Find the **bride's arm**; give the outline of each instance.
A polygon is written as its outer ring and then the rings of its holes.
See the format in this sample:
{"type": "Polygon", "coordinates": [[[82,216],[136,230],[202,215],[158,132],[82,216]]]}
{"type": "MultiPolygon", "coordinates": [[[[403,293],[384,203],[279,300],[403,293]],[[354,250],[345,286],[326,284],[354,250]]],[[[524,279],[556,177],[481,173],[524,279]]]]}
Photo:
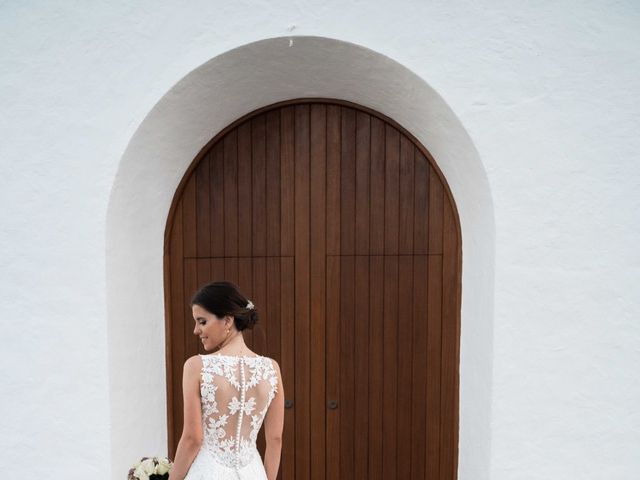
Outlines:
{"type": "Polygon", "coordinates": [[[278,384],[276,392],[265,417],[265,439],[266,443],[264,465],[268,480],[276,480],[280,463],[282,444],[282,435],[284,423],[284,389],[279,365],[274,359],[273,362],[278,378],[278,384]]]}
{"type": "Polygon", "coordinates": [[[191,357],[185,362],[183,370],[183,384],[184,422],[182,435],[177,448],[173,465],[169,474],[169,480],[183,480],[200,448],[203,437],[201,419],[200,386],[199,384],[202,361],[197,354],[191,357]]]}

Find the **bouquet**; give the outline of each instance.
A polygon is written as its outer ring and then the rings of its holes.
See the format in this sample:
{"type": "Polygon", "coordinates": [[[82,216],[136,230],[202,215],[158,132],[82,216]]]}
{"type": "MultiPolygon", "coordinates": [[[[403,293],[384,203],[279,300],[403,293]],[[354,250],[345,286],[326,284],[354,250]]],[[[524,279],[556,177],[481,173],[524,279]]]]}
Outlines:
{"type": "Polygon", "coordinates": [[[169,475],[168,474],[173,464],[168,458],[160,457],[144,457],[129,470],[127,480],[167,480],[169,475]]]}

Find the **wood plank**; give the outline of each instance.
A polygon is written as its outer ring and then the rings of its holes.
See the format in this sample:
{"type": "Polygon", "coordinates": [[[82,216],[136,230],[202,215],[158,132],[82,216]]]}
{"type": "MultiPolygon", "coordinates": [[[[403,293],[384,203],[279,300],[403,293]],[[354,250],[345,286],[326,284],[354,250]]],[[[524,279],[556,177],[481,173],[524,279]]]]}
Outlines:
{"type": "MultiPolygon", "coordinates": [[[[226,281],[235,281],[238,277],[238,264],[237,259],[233,258],[217,257],[207,259],[210,267],[209,276],[211,282],[226,281]]],[[[243,290],[241,285],[239,285],[242,292],[243,290]]],[[[247,340],[245,335],[245,337],[245,343],[247,340]]],[[[206,353],[212,353],[211,351],[206,353]]],[[[216,347],[215,351],[217,351],[216,347]]]]}
{"type": "Polygon", "coordinates": [[[224,253],[225,227],[224,220],[224,141],[218,141],[213,147],[210,157],[210,193],[211,207],[210,205],[211,218],[210,225],[216,230],[210,235],[211,241],[211,245],[210,252],[211,256],[222,257],[224,253]]]}
{"type": "Polygon", "coordinates": [[[215,258],[210,258],[210,273],[212,281],[222,281],[227,278],[226,265],[227,259],[220,257],[215,258]]]}
{"type": "Polygon", "coordinates": [[[266,254],[269,256],[279,256],[281,247],[280,244],[280,217],[281,213],[280,208],[280,161],[280,114],[279,110],[273,110],[266,113],[266,243],[267,249],[266,254]]]}
{"type": "Polygon", "coordinates": [[[385,129],[385,226],[384,251],[386,255],[397,255],[399,252],[399,199],[400,135],[398,131],[386,123],[385,129]]]}
{"type": "Polygon", "coordinates": [[[407,479],[411,478],[411,425],[412,419],[411,414],[412,394],[412,325],[413,297],[412,293],[413,267],[413,257],[408,255],[401,255],[398,259],[398,309],[397,320],[398,340],[397,409],[397,477],[407,479]]]}
{"type": "Polygon", "coordinates": [[[293,408],[285,408],[285,415],[283,437],[283,446],[281,463],[282,467],[280,473],[282,480],[295,480],[296,411],[295,380],[296,367],[295,360],[295,339],[294,335],[295,327],[295,269],[293,257],[280,257],[281,277],[281,295],[280,299],[281,309],[281,351],[280,366],[285,395],[285,400],[293,401],[293,408]]]}
{"type": "MultiPolygon", "coordinates": [[[[195,322],[192,314],[191,307],[187,304],[190,302],[185,302],[185,320],[183,326],[184,330],[185,350],[185,360],[190,357],[199,353],[199,346],[200,342],[198,337],[193,333],[195,322]]],[[[195,294],[199,287],[198,280],[198,260],[194,258],[186,258],[184,265],[184,279],[185,297],[189,299],[195,294]]]]}
{"type": "Polygon", "coordinates": [[[397,470],[397,415],[398,405],[397,401],[398,349],[398,256],[386,255],[384,259],[384,313],[383,336],[384,340],[383,351],[384,364],[383,371],[383,478],[396,478],[397,470]]]}
{"type": "Polygon", "coordinates": [[[340,207],[341,211],[340,220],[340,251],[342,255],[355,255],[355,249],[355,161],[355,111],[350,108],[342,107],[341,120],[341,144],[340,207]]]}
{"type": "Polygon", "coordinates": [[[383,479],[382,460],[384,455],[383,446],[383,379],[384,365],[383,361],[384,341],[384,296],[377,292],[384,292],[384,256],[370,256],[369,260],[370,264],[370,292],[369,301],[370,305],[369,312],[369,393],[368,400],[369,406],[368,411],[369,415],[368,480],[379,480],[383,479]]]}
{"type": "Polygon", "coordinates": [[[340,255],[340,226],[341,222],[340,213],[341,208],[340,185],[340,162],[341,146],[340,142],[341,122],[341,111],[339,106],[333,105],[328,105],[327,110],[327,218],[326,247],[328,255],[340,255]]]}
{"type": "Polygon", "coordinates": [[[414,189],[415,193],[414,206],[414,254],[421,255],[428,253],[428,227],[429,218],[428,214],[429,210],[429,163],[422,153],[414,146],[414,189]]]}
{"type": "Polygon", "coordinates": [[[295,229],[294,224],[295,220],[294,215],[294,177],[295,173],[294,169],[295,157],[295,122],[294,107],[286,107],[281,109],[280,121],[281,125],[280,131],[281,137],[281,188],[280,192],[281,204],[280,226],[281,230],[281,255],[286,256],[293,256],[295,251],[294,242],[295,229]]]}
{"type": "Polygon", "coordinates": [[[359,255],[369,255],[370,234],[369,230],[370,216],[370,204],[371,196],[370,187],[371,127],[371,116],[358,110],[356,117],[356,139],[355,150],[356,164],[355,213],[355,253],[359,255]]]}
{"type": "Polygon", "coordinates": [[[297,408],[296,419],[296,480],[307,480],[310,476],[311,455],[310,446],[310,332],[309,313],[310,309],[309,240],[309,160],[310,139],[309,134],[309,104],[300,104],[295,106],[295,183],[294,189],[295,205],[295,279],[296,283],[295,294],[295,357],[296,361],[295,392],[297,408]]]}
{"type": "Polygon", "coordinates": [[[441,400],[442,404],[441,425],[441,452],[440,459],[441,477],[448,479],[456,478],[457,450],[457,402],[458,372],[458,304],[457,300],[458,278],[458,264],[457,232],[451,204],[448,199],[444,201],[443,224],[443,257],[442,273],[443,281],[442,328],[442,365],[441,369],[442,381],[441,400]]]}
{"type": "Polygon", "coordinates": [[[368,468],[369,420],[368,404],[369,392],[369,331],[370,327],[369,318],[369,257],[365,255],[357,255],[355,259],[354,313],[352,317],[354,325],[354,359],[355,397],[356,401],[354,416],[354,478],[369,479],[368,468]]]}
{"type": "MultiPolygon", "coordinates": [[[[268,300],[267,297],[267,280],[266,257],[255,257],[253,260],[253,290],[252,297],[249,297],[256,306],[258,312],[259,318],[265,314],[268,300]]],[[[246,330],[246,332],[251,331],[253,336],[253,350],[260,355],[267,355],[267,342],[265,326],[263,322],[258,321],[252,330],[246,330]]]]}
{"type": "Polygon", "coordinates": [[[414,196],[414,146],[411,142],[405,135],[400,135],[400,142],[399,203],[399,254],[413,254],[414,196]]]}
{"type": "Polygon", "coordinates": [[[238,129],[233,129],[224,136],[224,181],[224,244],[224,248],[225,256],[237,256],[238,254],[238,189],[238,129]]]}
{"type": "MultiPolygon", "coordinates": [[[[340,329],[341,273],[340,256],[328,255],[326,259],[327,270],[326,283],[326,310],[327,314],[326,321],[326,356],[327,360],[326,371],[326,402],[338,402],[337,408],[328,408],[326,418],[326,479],[340,479],[341,445],[340,431],[341,427],[340,384],[340,372],[342,368],[340,354],[340,329]]],[[[329,216],[331,210],[327,210],[329,216]]]]}
{"type": "Polygon", "coordinates": [[[370,210],[371,208],[370,233],[370,253],[373,255],[381,255],[385,253],[384,247],[385,229],[385,125],[381,120],[376,117],[372,117],[371,122],[371,138],[370,181],[371,189],[370,210]]]}
{"type": "Polygon", "coordinates": [[[312,104],[310,114],[310,207],[310,291],[311,301],[310,310],[311,360],[310,370],[311,380],[310,389],[311,407],[311,452],[313,452],[313,461],[311,467],[311,480],[324,480],[326,476],[325,466],[326,462],[325,429],[326,414],[325,387],[325,368],[326,364],[325,351],[325,285],[326,269],[325,260],[326,248],[325,244],[326,222],[326,106],[321,104],[312,104]]]}
{"type": "Polygon", "coordinates": [[[250,256],[252,252],[252,188],[251,127],[251,121],[246,121],[238,127],[238,147],[237,176],[238,188],[237,186],[238,202],[238,256],[250,256]]]}
{"type": "MultiPolygon", "coordinates": [[[[196,261],[196,278],[197,284],[196,290],[200,288],[211,281],[211,264],[209,258],[198,258],[196,261]]],[[[204,348],[198,336],[194,334],[195,322],[191,316],[189,324],[191,329],[191,336],[194,340],[198,354],[204,354],[208,353],[204,348]]]]}
{"type": "MultiPolygon", "coordinates": [[[[199,289],[210,282],[211,282],[211,270],[210,259],[206,258],[202,259],[198,258],[197,261],[197,285],[196,289],[199,289]]],[[[192,328],[196,325],[191,316],[190,320],[192,320],[192,328]]]]}
{"type": "Polygon", "coordinates": [[[197,228],[196,205],[196,180],[195,175],[191,175],[186,183],[182,198],[183,222],[183,241],[184,257],[195,258],[197,254],[197,228]]]}
{"type": "Polygon", "coordinates": [[[266,137],[265,115],[259,115],[251,119],[252,141],[252,222],[253,229],[252,242],[252,256],[266,256],[266,137]]]}
{"type": "Polygon", "coordinates": [[[196,253],[198,257],[210,256],[210,235],[211,231],[210,220],[210,187],[209,170],[210,168],[208,156],[204,156],[199,163],[194,172],[195,179],[196,209],[196,253]]]}
{"type": "Polygon", "coordinates": [[[443,214],[443,186],[435,170],[431,168],[429,172],[429,227],[428,231],[429,239],[429,254],[442,254],[443,214]]]}
{"type": "Polygon", "coordinates": [[[266,258],[266,279],[267,283],[266,288],[266,296],[267,302],[263,310],[265,313],[259,321],[263,322],[267,338],[265,355],[274,359],[280,363],[281,355],[281,262],[279,256],[274,256],[266,258]]]}
{"type": "Polygon", "coordinates": [[[440,428],[441,406],[440,396],[441,392],[440,383],[441,359],[441,318],[442,288],[442,257],[438,255],[428,255],[428,269],[427,332],[427,384],[426,407],[426,430],[427,434],[426,445],[426,465],[427,479],[437,480],[441,478],[439,465],[440,455],[440,428]]]}
{"type": "Polygon", "coordinates": [[[240,290],[242,292],[246,295],[245,291],[239,282],[239,270],[238,272],[239,264],[239,257],[226,257],[223,259],[224,263],[224,273],[223,278],[224,280],[232,282],[236,284],[240,290]]]}
{"type": "MultiPolygon", "coordinates": [[[[184,320],[181,325],[183,331],[184,349],[184,359],[181,361],[182,365],[187,358],[198,353],[198,345],[193,341],[197,338],[193,333],[194,322],[190,305],[188,300],[183,306],[183,316],[184,320]]],[[[197,260],[193,258],[188,258],[184,260],[183,270],[184,278],[184,290],[183,294],[186,299],[190,299],[197,290],[197,260]]],[[[183,412],[184,406],[182,395],[182,367],[178,375],[178,384],[177,389],[180,394],[177,398],[178,402],[178,415],[175,422],[177,430],[182,433],[184,422],[183,412]]]]}
{"type": "Polygon", "coordinates": [[[428,288],[429,281],[428,276],[428,257],[424,255],[417,255],[412,258],[413,262],[413,293],[412,332],[411,336],[412,344],[412,367],[411,434],[411,480],[425,480],[426,424],[426,409],[427,387],[426,379],[427,365],[427,310],[428,288]]]}
{"type": "Polygon", "coordinates": [[[340,422],[340,478],[355,478],[354,467],[354,454],[355,428],[354,419],[356,404],[354,384],[355,380],[354,373],[355,365],[354,348],[355,344],[354,331],[355,261],[355,256],[341,255],[340,280],[341,289],[340,304],[340,311],[338,329],[340,333],[340,397],[338,407],[341,411],[340,422]]]}

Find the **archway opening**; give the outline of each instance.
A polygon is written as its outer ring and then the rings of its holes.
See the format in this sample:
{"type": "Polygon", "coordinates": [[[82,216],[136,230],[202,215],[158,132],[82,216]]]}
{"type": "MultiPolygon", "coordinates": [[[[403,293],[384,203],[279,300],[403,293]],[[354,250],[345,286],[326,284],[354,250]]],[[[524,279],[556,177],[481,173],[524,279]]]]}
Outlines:
{"type": "Polygon", "coordinates": [[[320,37],[297,37],[290,48],[289,38],[268,39],[245,45],[220,55],[186,75],[158,102],[135,133],[122,158],[112,192],[107,219],[107,297],[109,316],[109,359],[111,398],[112,460],[115,473],[128,465],[130,448],[166,450],[166,401],[160,394],[149,399],[148,391],[160,391],[166,386],[163,267],[164,230],[175,190],[192,160],[208,141],[233,121],[262,106],[293,98],[323,97],[347,100],[371,109],[397,121],[436,158],[457,205],[462,235],[462,303],[461,307],[459,441],[459,478],[487,478],[489,470],[494,236],[495,232],[490,191],[480,158],[464,128],[449,107],[425,81],[392,59],[357,45],[320,37]]]}

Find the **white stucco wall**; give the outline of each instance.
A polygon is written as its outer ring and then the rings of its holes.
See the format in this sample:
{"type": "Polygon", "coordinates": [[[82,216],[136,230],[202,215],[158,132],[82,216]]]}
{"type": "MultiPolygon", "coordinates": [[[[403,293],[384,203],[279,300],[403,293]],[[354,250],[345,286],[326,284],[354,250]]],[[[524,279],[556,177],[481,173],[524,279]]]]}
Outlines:
{"type": "Polygon", "coordinates": [[[419,137],[441,163],[457,201],[462,220],[464,252],[460,479],[628,479],[640,472],[640,384],[632,366],[640,364],[639,220],[640,72],[640,9],[632,2],[555,2],[551,3],[465,2],[431,5],[414,2],[349,3],[312,0],[305,3],[267,2],[192,2],[187,9],[178,2],[40,2],[4,4],[0,7],[0,159],[0,226],[1,412],[0,446],[6,478],[124,478],[123,466],[142,454],[164,454],[164,385],[161,256],[162,218],[168,208],[166,188],[177,185],[182,168],[217,129],[262,101],[295,92],[331,92],[389,114],[419,137]],[[298,63],[322,51],[340,75],[333,87],[320,76],[315,84],[300,84],[305,72],[274,86],[274,72],[307,48],[298,63]],[[248,71],[265,83],[238,82],[235,98],[225,90],[210,92],[208,104],[188,103],[212,85],[231,86],[228,79],[254,65],[242,60],[263,51],[278,56],[262,58],[262,68],[248,71]],[[349,83],[354,70],[377,64],[364,89],[349,83]],[[280,52],[260,40],[293,35],[295,45],[280,52]],[[208,134],[206,125],[187,122],[217,106],[208,134]],[[143,205],[158,205],[147,224],[138,220],[143,205]],[[154,159],[159,165],[157,178],[146,176],[154,159]],[[334,46],[300,35],[340,40],[334,46]],[[147,238],[155,241],[141,256],[140,241],[147,238]],[[137,148],[156,144],[158,157],[137,148]],[[398,81],[385,89],[384,80],[396,72],[398,81]],[[360,59],[339,68],[340,58],[360,59]],[[152,136],[169,128],[173,137],[152,136]],[[124,264],[135,257],[135,265],[125,272],[124,264]]]}

